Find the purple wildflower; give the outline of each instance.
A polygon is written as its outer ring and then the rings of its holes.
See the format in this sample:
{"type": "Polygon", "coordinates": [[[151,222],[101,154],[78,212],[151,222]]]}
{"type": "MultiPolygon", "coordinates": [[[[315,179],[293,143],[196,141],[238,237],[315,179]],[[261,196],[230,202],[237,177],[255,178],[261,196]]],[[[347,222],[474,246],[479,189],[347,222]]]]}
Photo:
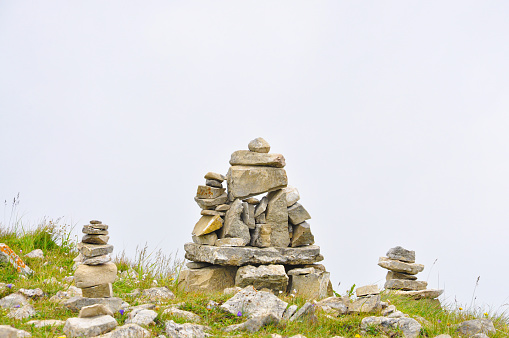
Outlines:
{"type": "Polygon", "coordinates": [[[13,286],[14,285],[10,283],[5,286],[10,289],[13,287],[13,286]]]}
{"type": "Polygon", "coordinates": [[[242,316],[242,312],[240,310],[237,314],[238,317],[241,317],[242,316]]]}
{"type": "Polygon", "coordinates": [[[13,307],[18,308],[21,306],[18,304],[13,307]]]}
{"type": "Polygon", "coordinates": [[[123,315],[124,314],[124,310],[122,309],[119,310],[120,315],[123,315]]]}
{"type": "Polygon", "coordinates": [[[441,323],[441,321],[442,320],[438,319],[438,323],[441,323]]]}

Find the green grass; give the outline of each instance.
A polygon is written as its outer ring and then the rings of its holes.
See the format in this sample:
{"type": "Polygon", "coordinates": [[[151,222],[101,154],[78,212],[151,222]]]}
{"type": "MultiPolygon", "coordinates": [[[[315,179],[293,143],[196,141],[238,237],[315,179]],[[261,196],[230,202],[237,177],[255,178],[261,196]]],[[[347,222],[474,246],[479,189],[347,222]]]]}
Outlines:
{"type": "MultiPolygon", "coordinates": [[[[369,328],[365,334],[360,329],[361,320],[369,314],[346,315],[331,319],[321,312],[317,312],[317,320],[313,322],[297,322],[273,324],[263,328],[259,332],[252,334],[241,332],[226,334],[221,330],[226,326],[243,322],[245,318],[225,313],[218,308],[210,310],[205,307],[211,299],[220,304],[232,297],[218,293],[190,293],[178,289],[175,284],[183,262],[175,258],[176,255],[166,256],[160,251],[150,252],[146,246],[137,250],[132,261],[124,251],[114,259],[119,271],[119,277],[113,286],[115,294],[132,305],[138,305],[138,297],[127,295],[137,289],[141,290],[155,286],[166,286],[176,294],[176,298],[155,308],[159,315],[156,320],[156,325],[147,328],[155,335],[164,333],[164,321],[171,319],[180,324],[186,321],[162,312],[171,304],[183,303],[182,309],[198,314],[202,319],[199,324],[210,326],[213,336],[266,337],[273,333],[289,336],[300,334],[310,337],[330,337],[335,336],[354,337],[358,335],[365,337],[400,337],[402,333],[397,330],[385,332],[378,328],[369,328]]],[[[0,265],[0,283],[12,283],[14,287],[0,289],[0,298],[23,288],[40,288],[48,295],[42,299],[31,301],[37,312],[35,317],[19,321],[7,317],[7,310],[0,310],[0,323],[28,331],[35,337],[58,337],[63,335],[62,326],[36,329],[25,323],[33,319],[57,319],[64,320],[77,315],[65,309],[62,305],[49,302],[49,298],[70,285],[63,282],[64,278],[73,274],[73,258],[77,255],[76,240],[71,237],[72,226],[60,225],[58,221],[45,220],[31,231],[18,223],[10,228],[0,226],[0,242],[9,245],[36,273],[24,278],[19,276],[10,265],[0,265]],[[43,249],[45,256],[44,260],[24,258],[24,254],[34,249],[43,249]],[[56,282],[50,282],[53,277],[56,282]]],[[[436,301],[422,300],[417,301],[389,294],[383,294],[382,300],[395,305],[397,309],[418,320],[423,328],[421,337],[434,337],[440,334],[449,334],[453,337],[458,337],[454,326],[466,320],[482,317],[487,317],[493,321],[498,332],[490,337],[509,337],[509,329],[507,319],[504,315],[486,314],[463,310],[448,310],[438,305],[436,301]]],[[[280,298],[292,305],[302,306],[307,300],[282,294],[280,298]]],[[[115,313],[115,317],[121,326],[127,318],[126,314],[115,313]]]]}

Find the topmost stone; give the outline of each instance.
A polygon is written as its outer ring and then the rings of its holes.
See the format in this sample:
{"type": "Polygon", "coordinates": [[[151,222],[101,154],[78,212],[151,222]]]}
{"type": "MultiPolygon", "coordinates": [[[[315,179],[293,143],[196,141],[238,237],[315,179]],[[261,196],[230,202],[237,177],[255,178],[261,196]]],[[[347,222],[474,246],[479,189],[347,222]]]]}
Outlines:
{"type": "Polygon", "coordinates": [[[212,172],[208,172],[204,177],[205,179],[212,180],[216,180],[222,182],[226,179],[224,175],[212,172]]]}
{"type": "Polygon", "coordinates": [[[268,142],[262,138],[260,137],[259,137],[249,142],[248,147],[249,150],[253,152],[262,153],[268,153],[270,150],[270,146],[268,142]]]}
{"type": "Polygon", "coordinates": [[[398,247],[391,248],[386,254],[388,258],[405,262],[411,263],[415,263],[415,251],[407,250],[401,247],[402,246],[396,246],[398,247]]]}
{"type": "Polygon", "coordinates": [[[98,220],[92,220],[91,219],[90,224],[102,224],[102,222],[98,220]]]}

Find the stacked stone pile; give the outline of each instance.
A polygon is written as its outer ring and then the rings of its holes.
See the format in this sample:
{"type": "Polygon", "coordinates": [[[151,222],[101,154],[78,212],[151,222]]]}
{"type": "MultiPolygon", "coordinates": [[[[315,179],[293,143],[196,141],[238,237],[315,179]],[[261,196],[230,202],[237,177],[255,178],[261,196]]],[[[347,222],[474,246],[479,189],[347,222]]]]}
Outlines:
{"type": "Polygon", "coordinates": [[[222,290],[227,287],[252,285],[258,289],[269,289],[275,292],[284,292],[291,290],[316,298],[324,297],[329,291],[329,274],[322,265],[313,264],[323,259],[318,246],[314,246],[314,237],[307,221],[312,217],[299,202],[300,196],[296,188],[288,186],[288,178],[284,168],[286,164],[283,155],[269,153],[271,147],[262,137],[249,142],[248,150],[237,150],[231,156],[230,167],[226,176],[216,173],[210,172],[205,175],[205,185],[198,185],[195,201],[201,209],[201,215],[192,232],[193,243],[185,244],[186,258],[193,261],[187,264],[190,269],[181,277],[182,285],[191,290],[222,290]],[[226,180],[226,188],[222,185],[226,180]]]}
{"type": "Polygon", "coordinates": [[[406,250],[400,246],[392,248],[386,253],[387,257],[380,257],[379,260],[378,265],[385,269],[389,270],[386,277],[385,289],[392,290],[399,294],[411,296],[418,299],[423,298],[435,298],[442,294],[444,290],[439,290],[427,289],[427,282],[417,280],[416,274],[424,270],[424,265],[415,263],[415,251],[406,250]]]}

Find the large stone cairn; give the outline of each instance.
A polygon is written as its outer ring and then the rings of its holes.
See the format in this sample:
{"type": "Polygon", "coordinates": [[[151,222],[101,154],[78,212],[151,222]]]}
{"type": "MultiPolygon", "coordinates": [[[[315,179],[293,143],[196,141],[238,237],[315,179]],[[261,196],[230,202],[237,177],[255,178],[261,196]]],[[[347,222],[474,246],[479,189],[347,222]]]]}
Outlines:
{"type": "Polygon", "coordinates": [[[77,287],[82,289],[83,298],[106,298],[113,297],[112,284],[115,280],[117,275],[117,267],[111,260],[111,254],[114,246],[108,243],[109,238],[108,233],[108,226],[97,220],[92,220],[89,224],[84,226],[82,230],[84,234],[81,243],[78,244],[78,249],[80,253],[80,264],[77,268],[74,275],[77,287]]]}
{"type": "Polygon", "coordinates": [[[186,258],[192,261],[187,264],[189,270],[185,270],[180,278],[182,286],[191,291],[221,291],[232,286],[243,287],[251,284],[257,289],[268,289],[276,293],[291,292],[312,298],[322,298],[332,291],[329,280],[330,275],[321,264],[313,264],[323,260],[319,247],[314,245],[314,237],[307,222],[311,217],[304,207],[299,203],[300,196],[297,189],[289,186],[285,168],[285,158],[280,154],[271,154],[269,145],[262,137],[249,142],[248,150],[238,150],[231,155],[229,171],[226,176],[210,172],[205,175],[205,185],[199,185],[195,199],[201,210],[201,217],[192,231],[192,243],[185,244],[186,258]],[[227,189],[222,185],[225,180],[227,189]]]}
{"type": "Polygon", "coordinates": [[[385,289],[391,290],[395,293],[412,297],[417,299],[426,298],[436,298],[442,294],[444,290],[439,290],[427,289],[427,281],[419,281],[415,275],[424,270],[424,265],[415,263],[415,251],[411,251],[403,248],[400,245],[389,250],[386,255],[388,257],[380,257],[379,260],[378,265],[385,269],[389,270],[386,277],[385,289]]]}

